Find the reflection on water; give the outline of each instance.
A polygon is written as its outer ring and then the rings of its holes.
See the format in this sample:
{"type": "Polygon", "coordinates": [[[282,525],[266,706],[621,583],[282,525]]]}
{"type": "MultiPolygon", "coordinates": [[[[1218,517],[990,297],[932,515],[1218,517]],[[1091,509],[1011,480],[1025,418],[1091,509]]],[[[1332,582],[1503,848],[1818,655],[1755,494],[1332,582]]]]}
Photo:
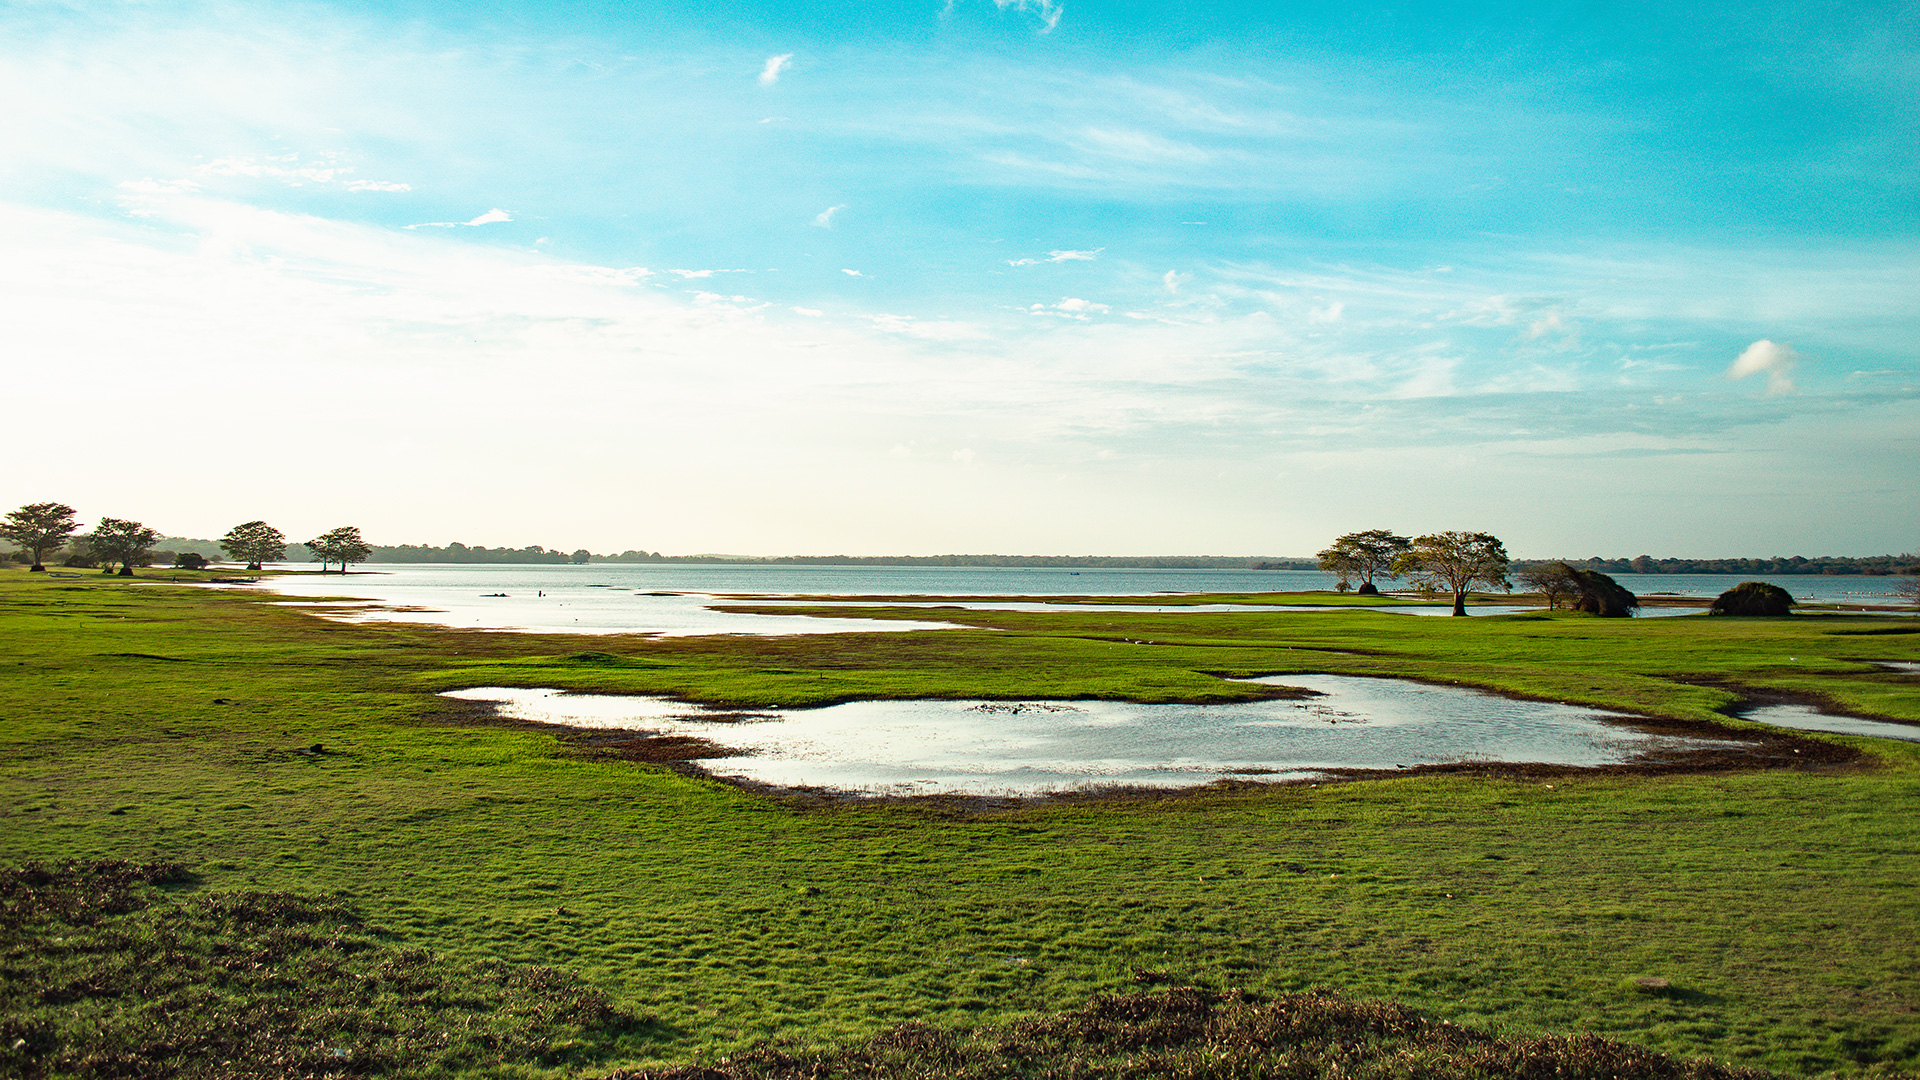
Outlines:
{"type": "Polygon", "coordinates": [[[1608,722],[1633,718],[1586,708],[1506,699],[1475,691],[1384,679],[1305,674],[1254,680],[1317,691],[1306,699],[1211,705],[1151,705],[1098,701],[863,701],[812,709],[755,711],[762,723],[716,722],[706,710],[660,698],[568,694],[552,691],[485,687],[453,692],[450,696],[499,703],[503,715],[531,721],[587,727],[624,728],[703,738],[744,752],[740,756],[702,761],[713,773],[784,787],[814,787],[872,795],[952,793],[1021,795],[1119,785],[1184,788],[1230,777],[1270,780],[1308,778],[1332,769],[1386,769],[1464,761],[1538,762],[1582,766],[1618,764],[1641,754],[1727,745],[1643,734],[1608,722]]]}
{"type": "Polygon", "coordinates": [[[1903,724],[1824,714],[1806,706],[1792,705],[1773,705],[1749,709],[1739,714],[1742,719],[1793,729],[1879,737],[1905,741],[1920,742],[1920,725],[1903,724]]]}

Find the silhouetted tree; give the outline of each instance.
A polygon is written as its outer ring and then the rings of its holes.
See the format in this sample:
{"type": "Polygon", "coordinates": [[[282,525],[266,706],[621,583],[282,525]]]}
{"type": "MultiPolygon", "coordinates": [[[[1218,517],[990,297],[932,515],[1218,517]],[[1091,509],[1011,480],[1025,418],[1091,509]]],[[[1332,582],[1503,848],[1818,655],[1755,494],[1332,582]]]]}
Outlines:
{"type": "Polygon", "coordinates": [[[286,545],[285,534],[261,521],[255,520],[235,526],[220,539],[219,544],[229,557],[244,562],[247,570],[261,570],[265,561],[276,561],[284,558],[286,545]]]}
{"type": "Polygon", "coordinates": [[[1414,538],[1407,550],[1394,561],[1393,570],[1396,575],[1412,578],[1417,585],[1438,590],[1443,588],[1453,594],[1453,616],[1465,616],[1464,599],[1477,583],[1492,588],[1509,587],[1507,573],[1509,558],[1501,541],[1490,534],[1444,531],[1414,538]]]}
{"type": "Polygon", "coordinates": [[[1744,616],[1789,616],[1795,601],[1786,590],[1767,582],[1749,581],[1737,585],[1721,594],[1710,607],[1710,614],[1744,616]]]}
{"type": "Polygon", "coordinates": [[[102,562],[103,572],[112,573],[115,565],[119,567],[118,576],[133,576],[133,566],[146,564],[150,550],[160,537],[155,531],[136,521],[103,517],[92,533],[87,536],[91,555],[102,562]]]}
{"type": "Polygon", "coordinates": [[[1319,565],[1324,570],[1337,575],[1342,593],[1351,579],[1359,579],[1358,593],[1366,595],[1377,595],[1379,590],[1374,583],[1375,576],[1391,572],[1397,558],[1407,551],[1410,540],[1382,528],[1342,535],[1328,548],[1318,553],[1319,565]]]}
{"type": "Polygon", "coordinates": [[[305,543],[316,559],[322,562],[323,574],[329,563],[340,562],[340,570],[344,575],[350,563],[364,561],[371,552],[371,547],[363,540],[357,527],[339,527],[305,543]]]}
{"type": "Polygon", "coordinates": [[[1530,567],[1518,573],[1517,577],[1523,585],[1542,596],[1548,604],[1550,610],[1557,608],[1561,600],[1579,596],[1580,586],[1576,570],[1564,562],[1550,562],[1530,567]]]}
{"type": "Polygon", "coordinates": [[[589,563],[592,557],[590,552],[586,549],[578,549],[571,553],[570,562],[577,565],[584,565],[589,563]]]}
{"type": "Polygon", "coordinates": [[[177,553],[172,561],[175,568],[193,570],[202,570],[208,565],[209,561],[206,557],[194,552],[177,553]]]}
{"type": "Polygon", "coordinates": [[[45,571],[41,558],[45,552],[58,550],[78,527],[74,509],[66,505],[53,502],[26,504],[8,515],[0,524],[0,537],[18,544],[25,550],[31,552],[31,571],[45,571]]]}

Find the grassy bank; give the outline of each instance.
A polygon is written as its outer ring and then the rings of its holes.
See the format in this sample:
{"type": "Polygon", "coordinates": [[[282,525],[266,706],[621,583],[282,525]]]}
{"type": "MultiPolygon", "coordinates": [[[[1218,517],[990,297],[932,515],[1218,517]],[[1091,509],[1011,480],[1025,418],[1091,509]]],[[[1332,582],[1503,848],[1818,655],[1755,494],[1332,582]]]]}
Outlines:
{"type": "Polygon", "coordinates": [[[223,591],[0,573],[0,860],[114,858],[182,863],[200,875],[196,889],[322,892],[445,963],[556,966],[574,971],[636,1020],[595,1043],[595,1067],[689,1059],[777,1035],[815,1044],[861,1038],[907,1020],[968,1025],[1076,1005],[1095,992],[1137,989],[1136,974],[1273,995],[1322,985],[1514,1035],[1585,1031],[1792,1073],[1920,1063],[1920,895],[1920,747],[1820,736],[1867,752],[1853,764],[1686,775],[1502,779],[1456,776],[1050,805],[979,815],[932,804],[797,808],[659,767],[587,758],[554,733],[490,721],[426,692],[481,683],[671,693],[716,703],[798,705],[859,697],[948,696],[1225,700],[1262,691],[1216,677],[1310,671],[1410,675],[1701,722],[1755,692],[1817,698],[1864,715],[1920,721],[1920,680],[1866,662],[1920,659],[1920,637],[1877,619],[1611,621],[1542,614],[1451,621],[1367,613],[948,613],[973,630],[777,639],[565,637],[332,624],[223,591]],[[1633,985],[1640,975],[1671,981],[1658,995],[1633,985]]]}

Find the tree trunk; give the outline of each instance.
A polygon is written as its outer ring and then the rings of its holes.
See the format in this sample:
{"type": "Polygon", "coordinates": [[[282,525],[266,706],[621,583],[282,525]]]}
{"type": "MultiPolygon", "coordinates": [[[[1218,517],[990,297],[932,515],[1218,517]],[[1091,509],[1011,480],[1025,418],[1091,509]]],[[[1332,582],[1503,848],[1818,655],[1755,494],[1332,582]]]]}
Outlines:
{"type": "Polygon", "coordinates": [[[1467,613],[1464,606],[1465,592],[1456,592],[1454,595],[1454,603],[1451,615],[1456,616],[1466,616],[1467,613]]]}
{"type": "Polygon", "coordinates": [[[131,577],[135,575],[130,563],[123,563],[116,576],[131,577]]]}

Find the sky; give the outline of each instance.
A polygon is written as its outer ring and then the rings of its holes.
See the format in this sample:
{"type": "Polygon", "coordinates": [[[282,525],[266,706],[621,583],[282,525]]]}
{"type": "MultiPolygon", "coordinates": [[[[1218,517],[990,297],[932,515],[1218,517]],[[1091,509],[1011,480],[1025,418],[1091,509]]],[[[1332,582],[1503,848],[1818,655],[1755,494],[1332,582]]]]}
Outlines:
{"type": "Polygon", "coordinates": [[[771,554],[1310,554],[1349,530],[1494,532],[1516,557],[1862,555],[1920,550],[1920,6],[1913,3],[1244,4],[1015,0],[253,3],[0,0],[0,376],[6,387],[0,503],[50,500],[196,537],[264,518],[295,538],[354,523],[374,542],[771,554]]]}

